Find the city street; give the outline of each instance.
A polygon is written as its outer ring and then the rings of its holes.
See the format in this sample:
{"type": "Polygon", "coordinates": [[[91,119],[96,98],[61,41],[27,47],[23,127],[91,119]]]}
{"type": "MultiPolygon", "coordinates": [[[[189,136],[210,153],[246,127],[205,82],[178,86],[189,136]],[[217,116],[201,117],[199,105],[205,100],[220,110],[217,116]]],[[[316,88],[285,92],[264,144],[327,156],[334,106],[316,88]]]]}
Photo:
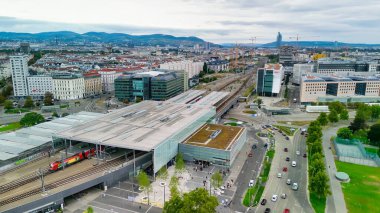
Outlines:
{"type": "Polygon", "coordinates": [[[293,137],[290,137],[290,140],[285,140],[285,137],[275,131],[276,144],[274,149],[276,150],[269,175],[269,178],[264,191],[262,198],[267,199],[267,203],[265,206],[259,205],[256,212],[264,212],[265,208],[269,208],[274,212],[283,212],[287,207],[292,212],[302,213],[303,212],[314,212],[308,200],[307,185],[307,158],[303,158],[303,154],[306,153],[306,148],[305,139],[298,130],[293,137]],[[292,190],[290,185],[286,184],[287,179],[290,179],[292,185],[295,181],[299,187],[297,191],[292,190]],[[271,201],[272,195],[278,195],[278,198],[276,202],[271,201]],[[280,195],[284,193],[287,195],[286,199],[282,199],[280,195]],[[296,167],[291,166],[291,161],[296,161],[296,167]],[[287,172],[283,172],[283,167],[287,167],[287,172]],[[282,174],[281,178],[277,177],[278,173],[282,174]],[[289,150],[287,152],[283,151],[285,147],[289,150]],[[300,155],[296,155],[296,151],[300,151],[300,155]],[[286,161],[286,157],[290,157],[290,161],[286,161]]]}

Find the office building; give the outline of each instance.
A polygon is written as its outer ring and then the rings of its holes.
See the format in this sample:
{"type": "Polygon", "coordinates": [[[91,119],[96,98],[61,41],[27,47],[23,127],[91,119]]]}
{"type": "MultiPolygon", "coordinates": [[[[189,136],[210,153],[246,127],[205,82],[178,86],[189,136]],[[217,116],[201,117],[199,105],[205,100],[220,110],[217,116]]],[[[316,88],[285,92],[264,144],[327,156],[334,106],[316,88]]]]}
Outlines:
{"type": "Polygon", "coordinates": [[[10,56],[10,62],[12,75],[12,79],[14,95],[16,97],[20,97],[27,96],[29,95],[28,91],[27,80],[28,75],[29,77],[28,66],[28,62],[29,58],[28,55],[13,55],[15,56],[10,56]]]}
{"type": "Polygon", "coordinates": [[[292,46],[281,46],[279,50],[279,63],[283,64],[284,63],[288,63],[293,61],[294,54],[295,52],[295,48],[292,46]]]}
{"type": "Polygon", "coordinates": [[[93,72],[90,72],[83,74],[84,80],[85,89],[85,93],[84,96],[87,97],[98,95],[102,93],[102,88],[101,75],[95,71],[91,71],[93,72]]]}
{"type": "Polygon", "coordinates": [[[166,100],[179,94],[184,92],[184,85],[185,77],[183,71],[178,71],[160,70],[158,71],[152,71],[120,76],[115,81],[115,96],[120,100],[136,101],[137,100],[166,100]]]}
{"type": "Polygon", "coordinates": [[[53,73],[52,77],[53,79],[53,94],[55,99],[62,100],[72,100],[79,99],[84,97],[85,91],[84,79],[82,75],[72,73],[64,72],[60,72],[58,73],[53,73]]]}
{"type": "Polygon", "coordinates": [[[313,72],[314,68],[314,64],[310,63],[308,64],[294,64],[293,69],[292,83],[298,85],[300,85],[302,76],[306,75],[307,74],[311,74],[313,72]]]}
{"type": "Polygon", "coordinates": [[[266,64],[264,68],[262,68],[258,69],[257,73],[256,84],[256,90],[258,95],[263,96],[277,96],[280,92],[282,80],[284,77],[284,70],[282,65],[280,64],[266,64]]]}
{"type": "Polygon", "coordinates": [[[380,100],[380,78],[375,76],[347,76],[343,77],[339,76],[312,75],[302,76],[300,91],[300,99],[301,103],[308,104],[314,102],[323,102],[338,101],[345,102],[349,101],[354,102],[370,102],[380,100]]]}
{"type": "Polygon", "coordinates": [[[32,75],[27,77],[28,86],[29,96],[31,96],[38,99],[43,99],[44,96],[46,92],[53,92],[53,80],[51,76],[47,75],[32,75]]]}
{"type": "Polygon", "coordinates": [[[376,62],[361,62],[342,60],[332,60],[328,58],[324,58],[317,61],[314,72],[321,74],[327,74],[348,75],[358,74],[363,75],[369,75],[380,74],[380,64],[376,62]]]}

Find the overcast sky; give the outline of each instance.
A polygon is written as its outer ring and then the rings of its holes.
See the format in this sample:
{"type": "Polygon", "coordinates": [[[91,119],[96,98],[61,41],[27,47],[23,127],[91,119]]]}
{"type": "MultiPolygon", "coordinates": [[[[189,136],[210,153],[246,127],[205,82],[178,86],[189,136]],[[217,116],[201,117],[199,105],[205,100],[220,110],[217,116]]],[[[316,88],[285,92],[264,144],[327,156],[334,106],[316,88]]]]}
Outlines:
{"type": "Polygon", "coordinates": [[[301,40],[319,40],[368,43],[380,43],[380,0],[0,0],[0,31],[15,32],[39,32],[69,30],[81,33],[90,31],[117,32],[132,34],[149,34],[156,33],[171,34],[177,36],[196,36],[215,43],[249,43],[251,37],[257,37],[257,43],[262,43],[274,41],[279,30],[283,35],[283,40],[289,40],[289,37],[299,34],[301,40]]]}

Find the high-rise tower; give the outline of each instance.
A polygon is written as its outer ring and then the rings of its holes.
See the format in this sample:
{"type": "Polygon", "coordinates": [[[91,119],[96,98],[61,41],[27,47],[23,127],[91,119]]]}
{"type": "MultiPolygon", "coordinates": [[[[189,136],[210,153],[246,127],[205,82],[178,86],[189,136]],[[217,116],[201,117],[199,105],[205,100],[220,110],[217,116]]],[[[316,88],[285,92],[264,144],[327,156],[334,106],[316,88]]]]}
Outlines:
{"type": "Polygon", "coordinates": [[[276,45],[278,49],[281,45],[282,41],[282,35],[279,31],[278,33],[276,41],[276,45]]]}

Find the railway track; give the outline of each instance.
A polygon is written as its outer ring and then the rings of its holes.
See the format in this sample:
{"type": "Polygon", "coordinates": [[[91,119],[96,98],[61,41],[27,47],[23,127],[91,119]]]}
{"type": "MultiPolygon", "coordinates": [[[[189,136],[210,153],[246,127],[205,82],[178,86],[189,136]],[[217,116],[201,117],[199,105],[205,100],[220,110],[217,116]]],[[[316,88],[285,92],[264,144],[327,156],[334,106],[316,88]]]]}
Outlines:
{"type": "MultiPolygon", "coordinates": [[[[2,194],[29,183],[39,179],[39,175],[35,172],[33,173],[28,175],[21,178],[17,179],[5,184],[0,186],[0,194],[2,194]]],[[[42,169],[42,171],[45,177],[45,175],[50,173],[48,167],[42,169]]]]}
{"type": "MultiPolygon", "coordinates": [[[[109,169],[119,165],[124,162],[125,162],[125,158],[124,157],[120,157],[120,158],[115,159],[99,165],[93,168],[91,168],[73,175],[64,179],[61,179],[51,183],[46,184],[45,186],[45,190],[48,191],[53,189],[70,183],[84,178],[100,172],[106,171],[109,169]]],[[[28,191],[5,199],[0,201],[0,206],[4,206],[6,205],[28,197],[42,193],[41,189],[40,187],[36,187],[28,191]]]]}

